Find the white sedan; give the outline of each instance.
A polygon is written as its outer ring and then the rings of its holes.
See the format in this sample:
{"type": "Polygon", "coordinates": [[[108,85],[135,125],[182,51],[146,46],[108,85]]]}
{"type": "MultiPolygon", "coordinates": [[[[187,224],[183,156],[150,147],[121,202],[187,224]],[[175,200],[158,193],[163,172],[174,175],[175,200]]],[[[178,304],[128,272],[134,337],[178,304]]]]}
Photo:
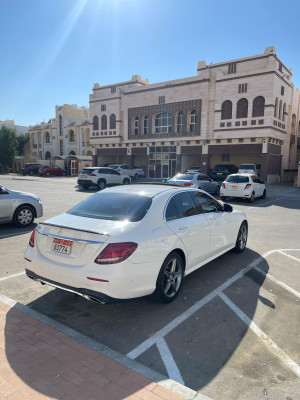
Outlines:
{"type": "Polygon", "coordinates": [[[221,200],[226,201],[227,197],[235,197],[247,199],[252,203],[255,198],[266,198],[266,187],[265,182],[260,179],[257,175],[253,174],[233,174],[228,176],[221,186],[220,191],[221,200]]]}
{"type": "Polygon", "coordinates": [[[103,304],[152,294],[166,304],[176,298],[182,285],[183,278],[200,267],[232,249],[239,253],[245,249],[248,231],[248,223],[244,213],[234,210],[227,204],[223,205],[203,191],[191,188],[172,187],[168,185],[149,185],[145,184],[105,189],[89,197],[69,211],[39,224],[32,234],[25,255],[27,276],[33,279],[80,295],[89,300],[96,301],[103,304]]]}

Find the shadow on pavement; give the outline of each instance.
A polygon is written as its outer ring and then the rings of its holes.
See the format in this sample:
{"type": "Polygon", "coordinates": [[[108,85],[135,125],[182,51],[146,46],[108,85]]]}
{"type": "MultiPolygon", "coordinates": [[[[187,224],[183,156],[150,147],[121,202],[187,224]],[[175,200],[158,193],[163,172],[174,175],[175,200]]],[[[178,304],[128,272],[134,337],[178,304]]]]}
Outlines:
{"type": "Polygon", "coordinates": [[[0,227],[0,240],[5,238],[10,237],[18,236],[23,234],[27,234],[33,231],[37,225],[36,223],[32,223],[32,224],[28,226],[23,228],[19,228],[12,224],[6,223],[8,224],[1,224],[0,227]]]}

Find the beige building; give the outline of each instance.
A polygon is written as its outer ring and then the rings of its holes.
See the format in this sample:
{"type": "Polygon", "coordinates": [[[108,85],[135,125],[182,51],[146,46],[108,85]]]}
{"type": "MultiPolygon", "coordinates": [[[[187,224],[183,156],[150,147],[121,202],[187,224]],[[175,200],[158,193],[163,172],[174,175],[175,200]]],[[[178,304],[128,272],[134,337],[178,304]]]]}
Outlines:
{"type": "Polygon", "coordinates": [[[292,178],[296,171],[300,157],[299,116],[299,92],[292,83],[292,71],[278,58],[274,47],[267,47],[263,54],[209,65],[204,61],[199,61],[196,76],[153,84],[135,74],[130,81],[103,86],[95,84],[89,99],[90,121],[90,142],[95,148],[95,162],[99,165],[115,162],[127,163],[146,168],[147,176],[161,178],[171,176],[176,172],[194,165],[201,165],[203,171],[207,172],[217,164],[231,164],[252,163],[261,164],[261,176],[270,182],[292,178]]]}

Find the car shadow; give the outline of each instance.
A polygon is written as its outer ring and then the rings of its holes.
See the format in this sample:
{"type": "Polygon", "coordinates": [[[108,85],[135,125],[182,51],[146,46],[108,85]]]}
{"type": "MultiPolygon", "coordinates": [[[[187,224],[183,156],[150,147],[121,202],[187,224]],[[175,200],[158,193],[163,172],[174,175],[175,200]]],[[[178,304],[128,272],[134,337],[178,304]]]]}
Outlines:
{"type": "Polygon", "coordinates": [[[267,208],[274,205],[280,207],[299,210],[300,208],[300,195],[298,200],[293,196],[282,196],[278,195],[267,196],[263,199],[256,198],[253,203],[250,202],[246,199],[228,198],[223,202],[233,205],[238,205],[257,208],[267,208]]]}
{"type": "Polygon", "coordinates": [[[12,223],[7,223],[5,224],[1,224],[0,227],[0,240],[5,238],[17,236],[29,233],[33,231],[36,227],[38,223],[33,223],[26,227],[22,228],[17,227],[12,223]]]}
{"type": "MultiPolygon", "coordinates": [[[[96,340],[121,353],[126,354],[204,299],[209,299],[206,304],[173,329],[165,339],[176,362],[186,385],[196,390],[200,390],[217,376],[238,347],[248,331],[248,327],[238,318],[232,318],[232,311],[218,296],[217,289],[226,282],[230,282],[223,291],[252,321],[258,302],[269,308],[275,307],[272,301],[260,295],[259,291],[266,276],[252,269],[242,276],[236,275],[261,256],[253,250],[246,249],[242,255],[229,252],[199,269],[186,277],[181,291],[175,301],[169,304],[154,303],[149,296],[127,302],[105,305],[90,302],[74,294],[57,289],[52,290],[28,304],[29,307],[91,338],[96,340]],[[217,293],[212,298],[208,297],[212,292],[217,293]]],[[[35,332],[30,336],[33,342],[21,341],[22,330],[18,342],[18,352],[16,352],[16,338],[11,335],[15,322],[15,311],[13,307],[7,314],[5,329],[5,342],[6,356],[11,368],[27,385],[47,396],[60,399],[54,382],[48,382],[53,375],[53,362],[49,362],[49,354],[42,351],[38,352],[40,368],[34,368],[34,378],[26,362],[20,362],[19,351],[23,354],[34,350],[35,332]],[[47,385],[37,384],[47,380],[47,385]]],[[[165,375],[168,373],[154,345],[149,350],[138,357],[137,361],[165,375]]],[[[267,261],[263,258],[259,265],[266,273],[269,268],[267,261]]],[[[51,339],[41,338],[45,346],[52,346],[51,339]]],[[[115,399],[120,400],[127,396],[116,395],[115,399]]],[[[129,396],[135,392],[133,387],[126,395],[129,396]]]]}

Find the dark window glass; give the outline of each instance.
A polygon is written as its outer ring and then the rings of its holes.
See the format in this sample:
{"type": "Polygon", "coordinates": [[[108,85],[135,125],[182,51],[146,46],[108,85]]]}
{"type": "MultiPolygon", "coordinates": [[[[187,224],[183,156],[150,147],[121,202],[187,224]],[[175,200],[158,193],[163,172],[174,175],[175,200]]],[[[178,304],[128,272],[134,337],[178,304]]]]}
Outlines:
{"type": "Polygon", "coordinates": [[[221,119],[231,119],[232,117],[232,102],[229,100],[227,100],[223,102],[222,107],[221,115],[221,119]]]}
{"type": "Polygon", "coordinates": [[[166,221],[170,221],[176,219],[180,218],[179,217],[178,211],[175,206],[173,200],[171,199],[167,207],[166,212],[166,221]]]}
{"type": "Polygon", "coordinates": [[[236,118],[247,118],[248,116],[248,100],[244,98],[241,98],[237,103],[237,113],[236,118]]]}
{"type": "Polygon", "coordinates": [[[84,169],[79,172],[82,174],[88,174],[92,173],[97,169],[84,169]]]}
{"type": "Polygon", "coordinates": [[[194,197],[195,199],[196,205],[201,207],[204,213],[208,213],[213,212],[223,211],[222,206],[215,200],[211,197],[202,192],[198,192],[194,197]]]}
{"type": "Polygon", "coordinates": [[[194,176],[193,174],[178,174],[173,178],[176,178],[178,180],[185,180],[190,181],[188,180],[193,180],[194,176]]]}
{"type": "Polygon", "coordinates": [[[206,175],[198,175],[197,180],[198,181],[210,181],[211,179],[206,175]]]}
{"type": "Polygon", "coordinates": [[[190,194],[186,192],[181,192],[183,193],[176,194],[173,198],[174,203],[178,211],[179,218],[182,218],[192,216],[197,214],[194,202],[190,194]]]}
{"type": "Polygon", "coordinates": [[[226,178],[226,182],[241,183],[247,183],[249,182],[249,178],[245,176],[241,176],[238,175],[234,176],[230,176],[226,178]]]}
{"type": "Polygon", "coordinates": [[[117,221],[127,220],[131,222],[136,222],[141,220],[147,213],[152,203],[152,199],[149,197],[124,193],[105,193],[97,193],[89,197],[69,211],[68,214],[97,219],[117,221]]]}
{"type": "Polygon", "coordinates": [[[144,133],[146,136],[149,132],[149,117],[147,114],[144,118],[144,133]]]}
{"type": "Polygon", "coordinates": [[[102,115],[101,120],[101,128],[102,130],[106,130],[107,128],[107,117],[106,115],[102,115]]]}
{"type": "Polygon", "coordinates": [[[93,130],[99,130],[99,121],[98,116],[94,116],[93,119],[93,130]]]}
{"type": "Polygon", "coordinates": [[[177,132],[183,132],[184,128],[184,114],[183,112],[179,112],[177,118],[177,132]]]}
{"type": "Polygon", "coordinates": [[[261,96],[257,96],[253,101],[253,106],[252,117],[257,117],[264,116],[264,113],[265,101],[264,97],[261,96]]]}
{"type": "Polygon", "coordinates": [[[115,114],[111,114],[110,117],[110,129],[116,129],[116,118],[115,114]]]}

